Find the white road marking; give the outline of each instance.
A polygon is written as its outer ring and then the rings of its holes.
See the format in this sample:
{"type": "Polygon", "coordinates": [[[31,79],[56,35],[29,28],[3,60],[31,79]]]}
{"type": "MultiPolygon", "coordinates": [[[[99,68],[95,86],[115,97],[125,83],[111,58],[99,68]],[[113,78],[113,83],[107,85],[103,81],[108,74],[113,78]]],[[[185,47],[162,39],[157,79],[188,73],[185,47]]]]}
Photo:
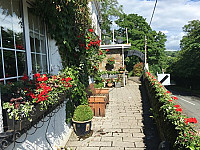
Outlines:
{"type": "Polygon", "coordinates": [[[180,97],[178,98],[192,105],[196,105],[195,104],[184,99],[180,97]]]}

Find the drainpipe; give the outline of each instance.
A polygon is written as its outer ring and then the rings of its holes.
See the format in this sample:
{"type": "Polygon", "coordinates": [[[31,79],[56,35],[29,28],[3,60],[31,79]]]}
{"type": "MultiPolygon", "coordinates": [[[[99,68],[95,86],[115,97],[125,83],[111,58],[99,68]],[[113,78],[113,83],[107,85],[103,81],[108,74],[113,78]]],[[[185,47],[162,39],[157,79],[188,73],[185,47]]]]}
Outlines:
{"type": "Polygon", "coordinates": [[[2,105],[1,98],[1,87],[0,90],[0,133],[3,133],[4,132],[3,127],[3,119],[2,108],[1,103],[2,105]]]}

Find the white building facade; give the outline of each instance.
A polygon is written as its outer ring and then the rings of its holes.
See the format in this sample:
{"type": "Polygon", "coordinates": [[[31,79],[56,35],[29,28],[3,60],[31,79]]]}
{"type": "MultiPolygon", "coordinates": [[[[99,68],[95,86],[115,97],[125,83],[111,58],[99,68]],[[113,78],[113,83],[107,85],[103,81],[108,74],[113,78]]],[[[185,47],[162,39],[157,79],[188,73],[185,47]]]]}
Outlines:
{"type": "MultiPolygon", "coordinates": [[[[5,84],[9,81],[18,81],[24,74],[28,74],[30,76],[37,72],[41,73],[41,74],[45,73],[56,74],[63,69],[58,49],[56,45],[56,41],[50,38],[49,38],[46,27],[45,22],[44,24],[43,19],[33,13],[32,10],[33,5],[32,0],[0,0],[0,68],[0,84],[5,84]]],[[[22,149],[26,150],[29,149],[33,149],[42,150],[51,148],[56,149],[59,147],[64,145],[71,132],[70,126],[65,123],[66,116],[65,109],[66,109],[64,104],[51,119],[50,122],[45,122],[39,130],[33,134],[27,136],[23,135],[17,140],[22,142],[25,138],[25,141],[21,143],[14,143],[10,145],[7,149],[22,149]]],[[[100,21],[100,7],[99,2],[95,1],[89,3],[90,13],[91,11],[92,26],[97,35],[101,36],[100,21]]],[[[27,133],[32,133],[36,130],[32,128],[27,133]]],[[[38,122],[38,126],[40,126],[42,122],[38,122]]],[[[48,118],[44,119],[47,120],[48,118]]]]}

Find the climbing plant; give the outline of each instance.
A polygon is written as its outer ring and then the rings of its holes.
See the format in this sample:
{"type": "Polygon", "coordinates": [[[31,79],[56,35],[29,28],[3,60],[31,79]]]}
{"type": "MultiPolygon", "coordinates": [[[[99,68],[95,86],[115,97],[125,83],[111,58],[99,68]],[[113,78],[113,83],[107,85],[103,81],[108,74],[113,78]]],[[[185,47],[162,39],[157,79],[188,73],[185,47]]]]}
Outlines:
{"type": "MultiPolygon", "coordinates": [[[[91,20],[90,20],[88,4],[89,0],[36,0],[35,3],[34,12],[35,12],[43,18],[47,26],[48,33],[52,39],[56,40],[56,44],[58,47],[60,55],[62,60],[63,70],[67,75],[71,75],[73,79],[74,85],[69,95],[73,101],[69,101],[67,105],[70,106],[67,112],[68,117],[71,117],[73,112],[73,108],[81,104],[87,104],[87,94],[85,89],[88,85],[88,76],[93,76],[98,69],[98,65],[102,60],[105,56],[105,51],[99,49],[100,43],[99,37],[95,34],[91,25],[91,20]]],[[[71,119],[67,119],[68,121],[71,119]]]]}

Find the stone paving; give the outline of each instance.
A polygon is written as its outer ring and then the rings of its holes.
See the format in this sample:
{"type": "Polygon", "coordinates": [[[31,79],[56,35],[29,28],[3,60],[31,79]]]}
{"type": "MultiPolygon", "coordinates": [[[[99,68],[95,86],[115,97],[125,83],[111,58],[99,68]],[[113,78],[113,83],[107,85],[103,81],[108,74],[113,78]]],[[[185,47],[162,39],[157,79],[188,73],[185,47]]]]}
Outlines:
{"type": "Polygon", "coordinates": [[[114,88],[110,90],[110,102],[107,106],[106,111],[106,117],[94,117],[92,123],[92,131],[88,137],[80,138],[77,137],[73,131],[69,140],[66,145],[66,148],[70,148],[73,150],[145,150],[143,149],[152,150],[157,150],[160,142],[157,132],[156,127],[151,117],[151,113],[149,111],[150,106],[146,98],[145,92],[144,92],[143,88],[136,78],[132,78],[128,80],[128,84],[124,87],[120,88],[114,88]]]}

